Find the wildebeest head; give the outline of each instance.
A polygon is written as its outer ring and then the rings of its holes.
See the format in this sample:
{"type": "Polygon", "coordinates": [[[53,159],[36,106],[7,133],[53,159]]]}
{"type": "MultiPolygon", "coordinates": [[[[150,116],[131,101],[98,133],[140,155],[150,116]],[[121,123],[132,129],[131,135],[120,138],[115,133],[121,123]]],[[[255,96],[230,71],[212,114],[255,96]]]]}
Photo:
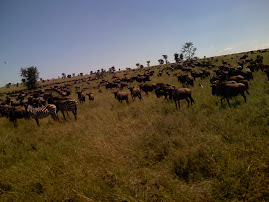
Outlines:
{"type": "Polygon", "coordinates": [[[114,93],[115,100],[116,98],[117,100],[117,96],[118,92],[117,91],[112,93],[114,93]]]}

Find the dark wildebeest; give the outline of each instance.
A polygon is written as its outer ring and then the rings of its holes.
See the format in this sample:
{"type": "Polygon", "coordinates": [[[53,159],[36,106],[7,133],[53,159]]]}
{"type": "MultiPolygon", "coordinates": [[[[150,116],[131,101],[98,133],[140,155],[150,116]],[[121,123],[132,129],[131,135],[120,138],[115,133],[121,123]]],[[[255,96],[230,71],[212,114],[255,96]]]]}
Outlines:
{"type": "Polygon", "coordinates": [[[175,89],[170,88],[168,92],[169,92],[169,97],[171,97],[174,101],[177,109],[177,103],[179,108],[180,108],[180,100],[181,100],[185,99],[188,103],[188,108],[189,106],[189,98],[191,102],[191,106],[194,102],[194,101],[191,95],[191,90],[188,88],[173,88],[175,89]]]}
{"type": "Polygon", "coordinates": [[[85,95],[88,95],[90,102],[91,100],[94,101],[94,95],[91,93],[89,93],[85,95]]]}
{"type": "Polygon", "coordinates": [[[178,81],[182,83],[184,86],[185,84],[193,86],[194,84],[194,78],[192,76],[185,74],[186,75],[182,75],[178,76],[178,81]]]}
{"type": "Polygon", "coordinates": [[[111,88],[118,88],[118,84],[114,83],[107,83],[106,85],[106,89],[111,88]]]}
{"type": "Polygon", "coordinates": [[[148,92],[151,92],[156,89],[157,86],[155,85],[146,84],[142,84],[139,86],[141,91],[142,89],[148,96],[148,92]]]}
{"type": "Polygon", "coordinates": [[[134,102],[135,97],[138,97],[141,101],[142,97],[141,94],[140,89],[132,87],[129,87],[131,88],[127,88],[130,90],[131,96],[134,102]]]}
{"type": "Polygon", "coordinates": [[[229,106],[230,108],[229,98],[239,95],[240,94],[244,99],[246,103],[246,97],[244,93],[246,91],[247,93],[247,90],[244,84],[242,83],[233,83],[221,82],[223,83],[214,84],[210,87],[212,87],[212,95],[222,96],[221,97],[221,106],[222,104],[223,99],[226,99],[229,106]]]}
{"type": "Polygon", "coordinates": [[[86,98],[84,94],[83,93],[79,91],[78,93],[77,91],[78,97],[78,99],[80,103],[81,103],[85,102],[86,98]]]}
{"type": "Polygon", "coordinates": [[[2,117],[4,117],[8,118],[9,114],[8,116],[9,110],[9,105],[0,105],[0,113],[2,117]]]}
{"type": "Polygon", "coordinates": [[[124,87],[128,87],[128,84],[126,83],[120,83],[120,88],[123,89],[124,87]]]}
{"type": "Polygon", "coordinates": [[[169,94],[166,90],[166,88],[157,88],[156,90],[155,88],[155,93],[157,98],[161,98],[159,97],[164,96],[166,101],[169,94]]]}
{"type": "Polygon", "coordinates": [[[126,92],[114,92],[114,96],[116,100],[117,99],[121,104],[122,102],[122,100],[126,100],[127,104],[129,104],[128,97],[128,93],[126,92]]]}
{"type": "Polygon", "coordinates": [[[14,126],[17,126],[17,119],[23,119],[21,118],[29,119],[30,117],[29,113],[24,109],[9,108],[8,112],[8,116],[10,121],[13,122],[14,126]]]}
{"type": "Polygon", "coordinates": [[[198,72],[192,71],[191,70],[191,74],[195,81],[196,78],[200,78],[203,79],[205,78],[205,75],[203,71],[198,72]]]}

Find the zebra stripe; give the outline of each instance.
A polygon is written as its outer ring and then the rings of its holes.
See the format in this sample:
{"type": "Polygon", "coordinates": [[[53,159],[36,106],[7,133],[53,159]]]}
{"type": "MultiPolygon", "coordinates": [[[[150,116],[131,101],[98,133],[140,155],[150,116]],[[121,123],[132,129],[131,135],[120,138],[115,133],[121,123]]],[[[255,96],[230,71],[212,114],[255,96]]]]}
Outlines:
{"type": "Polygon", "coordinates": [[[77,118],[77,108],[78,102],[75,100],[65,100],[67,101],[63,101],[57,102],[55,103],[57,107],[57,112],[60,111],[61,111],[61,112],[66,120],[64,113],[64,111],[66,111],[69,117],[68,111],[72,111],[73,115],[74,114],[76,120],[77,118]]]}
{"type": "Polygon", "coordinates": [[[37,123],[38,126],[39,124],[38,118],[39,119],[40,119],[48,117],[50,114],[54,119],[58,118],[57,114],[57,110],[55,105],[51,104],[49,104],[43,107],[35,108],[30,105],[27,107],[27,111],[33,119],[35,119],[37,123]]]}

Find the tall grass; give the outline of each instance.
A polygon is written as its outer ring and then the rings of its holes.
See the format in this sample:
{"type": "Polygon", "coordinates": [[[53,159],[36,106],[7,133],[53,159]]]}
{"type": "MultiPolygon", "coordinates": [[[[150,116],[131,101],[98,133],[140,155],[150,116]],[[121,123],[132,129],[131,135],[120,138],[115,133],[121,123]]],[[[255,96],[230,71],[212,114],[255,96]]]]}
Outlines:
{"type": "MultiPolygon", "coordinates": [[[[143,99],[131,101],[129,105],[124,102],[122,104],[115,100],[111,90],[103,90],[100,94],[93,87],[98,83],[92,82],[88,88],[95,96],[95,101],[79,105],[77,122],[71,114],[71,119],[64,120],[60,113],[60,121],[55,121],[51,118],[42,119],[38,128],[34,120],[19,120],[17,129],[5,118],[0,118],[0,167],[1,171],[0,180],[0,200],[59,200],[80,201],[84,200],[97,201],[167,201],[190,200],[268,200],[269,172],[268,173],[269,153],[268,147],[269,139],[269,85],[263,72],[254,72],[254,80],[250,81],[250,93],[245,104],[242,97],[230,99],[231,109],[224,100],[224,106],[220,106],[220,98],[212,96],[209,79],[198,80],[192,90],[192,95],[196,103],[188,109],[186,101],[181,101],[181,108],[176,110],[174,102],[159,99],[151,92],[148,96],[142,93],[143,99]],[[202,83],[203,89],[197,83],[202,83]]],[[[153,76],[151,83],[164,82],[181,86],[177,81],[177,77],[164,75],[161,77],[153,76]]],[[[138,70],[129,74],[134,75],[143,70],[138,70]]],[[[73,89],[72,97],[76,97],[73,89]]],[[[117,75],[123,76],[123,71],[117,75]]],[[[138,86],[137,82],[131,85],[138,86]]]]}

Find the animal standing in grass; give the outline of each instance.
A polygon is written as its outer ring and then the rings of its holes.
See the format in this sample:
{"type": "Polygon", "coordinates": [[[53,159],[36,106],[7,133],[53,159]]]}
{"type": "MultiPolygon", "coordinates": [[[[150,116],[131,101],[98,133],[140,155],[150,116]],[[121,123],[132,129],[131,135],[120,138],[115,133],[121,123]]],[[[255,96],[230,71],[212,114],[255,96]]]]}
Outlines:
{"type": "Polygon", "coordinates": [[[114,92],[114,96],[116,100],[117,99],[121,104],[123,100],[126,100],[127,104],[129,104],[128,97],[128,93],[126,92],[114,92]]]}
{"type": "Polygon", "coordinates": [[[141,101],[142,98],[140,89],[132,87],[129,87],[131,88],[127,88],[130,90],[131,96],[134,102],[135,97],[138,97],[141,101]]]}
{"type": "Polygon", "coordinates": [[[74,113],[75,120],[77,120],[77,108],[78,102],[75,100],[55,100],[51,97],[50,99],[49,97],[48,103],[52,103],[56,105],[57,109],[57,114],[60,110],[63,115],[63,116],[66,121],[66,118],[64,112],[67,112],[67,115],[70,117],[68,113],[68,111],[72,111],[73,115],[74,113]]]}
{"type": "Polygon", "coordinates": [[[58,118],[56,107],[56,106],[52,104],[49,104],[43,107],[34,108],[33,106],[29,105],[26,107],[26,111],[31,115],[29,116],[36,120],[37,125],[39,126],[39,119],[45,118],[49,116],[50,115],[52,116],[54,120],[57,120],[58,118]]]}
{"type": "Polygon", "coordinates": [[[94,95],[91,93],[89,93],[85,95],[88,95],[90,101],[94,101],[94,95]]]}
{"type": "Polygon", "coordinates": [[[185,99],[188,103],[188,108],[189,106],[189,98],[191,102],[191,106],[194,102],[194,101],[191,95],[191,90],[188,88],[175,88],[173,89],[169,89],[169,95],[170,99],[172,97],[175,103],[177,109],[178,106],[180,109],[180,100],[181,100],[185,99]]]}

